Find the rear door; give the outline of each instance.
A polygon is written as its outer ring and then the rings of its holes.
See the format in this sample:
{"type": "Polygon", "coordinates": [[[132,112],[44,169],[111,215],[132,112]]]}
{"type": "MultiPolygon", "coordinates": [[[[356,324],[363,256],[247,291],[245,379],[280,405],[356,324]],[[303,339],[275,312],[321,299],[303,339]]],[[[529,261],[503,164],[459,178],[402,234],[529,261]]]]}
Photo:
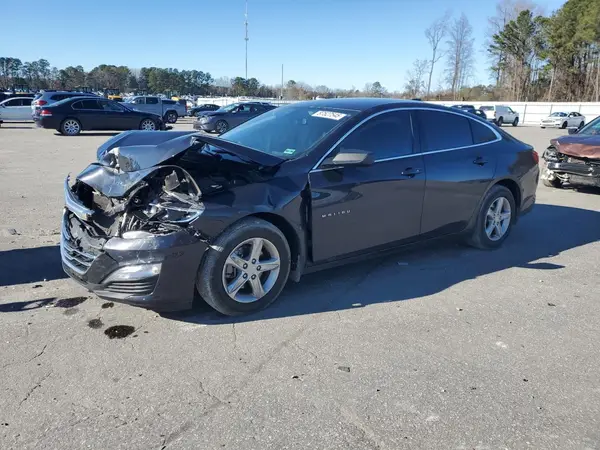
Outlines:
{"type": "Polygon", "coordinates": [[[3,120],[18,120],[18,109],[21,105],[20,99],[12,99],[4,101],[0,113],[3,120]]]}
{"type": "Polygon", "coordinates": [[[72,104],[72,107],[75,112],[75,116],[80,122],[84,130],[103,130],[110,129],[107,119],[102,108],[97,99],[83,99],[72,104]]]}
{"type": "Polygon", "coordinates": [[[144,110],[144,111],[156,114],[162,117],[164,115],[162,102],[161,102],[160,98],[156,97],[146,97],[146,106],[144,110]]]}
{"type": "Polygon", "coordinates": [[[422,155],[414,154],[415,144],[412,123],[412,113],[406,109],[381,113],[367,120],[341,141],[320,166],[310,172],[311,208],[310,221],[312,236],[312,259],[316,262],[326,260],[388,244],[416,239],[419,234],[425,181],[425,170],[422,155]],[[363,150],[371,153],[376,162],[369,166],[327,166],[329,160],[343,150],[363,150]]]}
{"type": "Polygon", "coordinates": [[[418,111],[420,141],[427,177],[424,200],[421,233],[426,237],[458,232],[464,229],[478,205],[489,184],[494,177],[496,165],[495,143],[500,142],[500,135],[489,125],[450,111],[422,109],[418,111]]]}

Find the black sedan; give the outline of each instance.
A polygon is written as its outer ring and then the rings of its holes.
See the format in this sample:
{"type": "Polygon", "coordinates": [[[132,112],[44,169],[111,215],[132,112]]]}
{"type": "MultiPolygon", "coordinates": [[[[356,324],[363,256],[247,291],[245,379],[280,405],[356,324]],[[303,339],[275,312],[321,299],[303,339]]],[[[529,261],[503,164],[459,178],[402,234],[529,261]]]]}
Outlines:
{"type": "Polygon", "coordinates": [[[381,99],[332,99],[297,103],[270,111],[217,138],[188,132],[128,132],[114,137],[98,149],[97,160],[77,176],[73,183],[65,181],[66,208],[63,217],[61,247],[63,267],[68,275],[103,298],[160,310],[177,310],[190,308],[196,291],[215,309],[226,315],[244,314],[266,307],[278,297],[288,279],[299,281],[302,274],[376,254],[384,250],[452,234],[481,249],[500,248],[519,218],[534,207],[539,174],[538,156],[533,148],[471,114],[433,104],[381,99]]]}
{"type": "Polygon", "coordinates": [[[73,97],[42,107],[39,116],[33,118],[38,126],[49,129],[54,129],[65,135],[72,136],[78,134],[82,131],[97,130],[162,130],[166,128],[161,117],[155,114],[133,110],[115,101],[94,97],[73,97]]]}
{"type": "Polygon", "coordinates": [[[221,134],[249,120],[275,108],[275,106],[264,102],[245,102],[241,103],[236,103],[220,108],[215,111],[202,113],[194,123],[194,129],[209,132],[214,132],[221,134]]]}
{"type": "Polygon", "coordinates": [[[189,116],[194,117],[196,117],[207,111],[215,111],[221,108],[217,105],[213,104],[204,104],[191,108],[188,112],[189,116]]]}

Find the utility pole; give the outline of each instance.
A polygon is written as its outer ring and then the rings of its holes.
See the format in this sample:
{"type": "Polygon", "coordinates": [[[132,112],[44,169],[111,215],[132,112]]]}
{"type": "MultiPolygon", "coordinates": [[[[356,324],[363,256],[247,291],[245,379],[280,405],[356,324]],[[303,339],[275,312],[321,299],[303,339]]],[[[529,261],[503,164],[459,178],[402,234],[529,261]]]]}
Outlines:
{"type": "Polygon", "coordinates": [[[283,96],[284,80],[284,75],[283,68],[284,70],[284,66],[282,63],[281,70],[281,84],[280,95],[280,99],[283,100],[283,96]]]}
{"type": "Polygon", "coordinates": [[[248,39],[249,41],[248,34],[248,0],[246,0],[245,19],[245,78],[247,81],[248,77],[248,39]]]}

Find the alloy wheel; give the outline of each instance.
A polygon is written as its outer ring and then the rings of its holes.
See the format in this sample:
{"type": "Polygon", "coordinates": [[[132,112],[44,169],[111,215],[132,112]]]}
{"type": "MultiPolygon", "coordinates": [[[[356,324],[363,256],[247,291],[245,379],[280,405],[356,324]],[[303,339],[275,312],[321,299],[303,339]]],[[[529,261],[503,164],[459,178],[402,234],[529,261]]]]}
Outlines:
{"type": "Polygon", "coordinates": [[[498,197],[491,204],[487,212],[485,222],[485,231],[488,238],[492,241],[499,241],[506,233],[511,225],[512,213],[510,203],[505,197],[498,197]]]}
{"type": "Polygon", "coordinates": [[[226,122],[222,121],[218,121],[216,125],[216,130],[220,135],[228,130],[228,125],[226,122]]]}
{"type": "Polygon", "coordinates": [[[270,291],[278,280],[280,269],[280,255],[275,245],[266,238],[252,238],[242,242],[230,253],[223,267],[222,274],[223,287],[230,298],[239,303],[249,303],[256,302],[270,291]]]}
{"type": "Polygon", "coordinates": [[[74,135],[78,134],[80,130],[80,126],[78,122],[76,120],[70,119],[63,124],[63,129],[67,135],[74,135]]]}
{"type": "Polygon", "coordinates": [[[149,119],[147,119],[143,121],[140,128],[143,130],[150,131],[154,131],[156,128],[155,122],[149,119]]]}

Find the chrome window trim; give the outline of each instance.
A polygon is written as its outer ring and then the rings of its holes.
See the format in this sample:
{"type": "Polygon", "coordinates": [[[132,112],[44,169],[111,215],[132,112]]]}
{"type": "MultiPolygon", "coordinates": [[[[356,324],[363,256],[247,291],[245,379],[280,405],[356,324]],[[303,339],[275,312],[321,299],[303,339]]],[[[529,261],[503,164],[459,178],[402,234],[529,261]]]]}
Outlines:
{"type": "Polygon", "coordinates": [[[459,147],[422,152],[418,152],[400,156],[380,159],[373,162],[377,163],[420,155],[440,153],[492,144],[498,142],[502,139],[501,135],[487,122],[473,120],[465,114],[450,110],[445,110],[434,108],[406,106],[377,112],[369,116],[361,121],[353,127],[339,139],[333,145],[315,165],[309,172],[318,172],[331,169],[332,168],[319,169],[318,167],[340,143],[360,126],[369,120],[382,114],[399,111],[409,110],[410,111],[433,111],[456,115],[478,123],[490,129],[497,138],[494,140],[482,143],[459,147]]]}

